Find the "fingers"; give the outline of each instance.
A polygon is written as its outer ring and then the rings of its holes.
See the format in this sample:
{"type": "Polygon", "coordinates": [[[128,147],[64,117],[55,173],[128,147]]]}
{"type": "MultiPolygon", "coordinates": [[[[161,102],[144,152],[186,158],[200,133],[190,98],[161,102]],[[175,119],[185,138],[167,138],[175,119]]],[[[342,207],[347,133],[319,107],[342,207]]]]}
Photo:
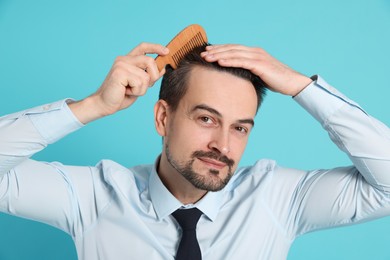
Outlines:
{"type": "Polygon", "coordinates": [[[241,45],[231,44],[224,44],[222,45],[214,45],[208,46],[207,45],[205,54],[206,53],[209,55],[214,55],[224,53],[245,53],[262,54],[266,54],[266,53],[262,48],[256,47],[250,47],[241,45]]]}
{"type": "MultiPolygon", "coordinates": [[[[163,56],[169,54],[169,49],[164,46],[159,44],[149,43],[143,42],[136,47],[128,53],[127,57],[133,57],[133,64],[139,68],[144,70],[148,74],[150,78],[148,86],[152,86],[158,79],[164,75],[165,70],[159,71],[156,63],[154,59],[148,56],[145,56],[145,54],[155,54],[163,56]]],[[[133,85],[129,85],[133,87],[133,85]]]]}
{"type": "Polygon", "coordinates": [[[145,94],[147,90],[150,85],[150,76],[144,70],[140,69],[134,69],[131,74],[127,74],[127,76],[122,83],[123,87],[125,87],[125,94],[131,96],[141,96],[145,94]]]}
{"type": "Polygon", "coordinates": [[[117,73],[113,76],[118,79],[121,85],[126,88],[126,95],[140,96],[146,94],[147,88],[152,86],[160,77],[160,73],[158,70],[153,58],[142,55],[137,56],[121,56],[116,59],[114,71],[117,73]]]}
{"type": "Polygon", "coordinates": [[[235,59],[245,59],[258,60],[262,58],[266,53],[260,48],[256,48],[239,45],[235,45],[229,44],[231,45],[225,45],[207,46],[206,51],[201,54],[206,60],[211,62],[220,60],[235,59]]]}
{"type": "Polygon", "coordinates": [[[152,57],[145,55],[151,53],[161,55],[165,55],[170,52],[163,45],[148,43],[142,43],[126,55],[117,57],[111,69],[100,88],[90,97],[99,109],[99,114],[103,115],[107,115],[115,113],[120,110],[127,108],[133,104],[138,97],[144,95],[149,87],[151,87],[165,72],[166,70],[158,71],[157,65],[155,61],[152,57]]]}
{"type": "Polygon", "coordinates": [[[206,61],[211,62],[218,62],[219,65],[227,67],[240,67],[251,71],[256,74],[260,76],[262,74],[259,69],[263,61],[267,60],[267,53],[263,49],[259,48],[249,47],[240,45],[228,44],[223,45],[219,45],[207,46],[205,51],[201,55],[206,61]]]}
{"type": "Polygon", "coordinates": [[[161,55],[163,56],[168,54],[169,53],[169,49],[164,46],[159,44],[149,43],[143,42],[137,46],[131,51],[127,54],[131,56],[150,54],[154,54],[161,55]]]}

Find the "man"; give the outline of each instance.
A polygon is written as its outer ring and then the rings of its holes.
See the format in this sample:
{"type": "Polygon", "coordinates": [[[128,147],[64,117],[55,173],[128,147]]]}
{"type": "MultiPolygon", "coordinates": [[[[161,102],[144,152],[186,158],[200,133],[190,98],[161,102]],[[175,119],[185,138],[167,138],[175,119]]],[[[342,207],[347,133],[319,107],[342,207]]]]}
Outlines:
{"type": "Polygon", "coordinates": [[[200,54],[197,49],[181,62],[177,70],[158,71],[154,60],[144,53],[165,55],[170,51],[158,44],[142,43],[125,56],[117,58],[102,86],[95,93],[81,101],[62,101],[3,117],[0,121],[0,209],[8,213],[44,222],[64,230],[73,237],[80,259],[175,259],[187,231],[176,213],[190,212],[195,208],[200,210],[199,220],[191,232],[199,246],[200,253],[195,249],[186,249],[190,253],[184,260],[199,254],[197,259],[286,259],[289,248],[296,237],[313,230],[355,223],[390,214],[390,132],[388,128],[367,114],[356,104],[331,87],[320,77],[309,78],[287,67],[261,49],[235,45],[206,46],[200,54]],[[166,71],[154,115],[156,130],[163,138],[162,152],[154,165],[138,166],[128,169],[111,161],[103,161],[95,167],[64,166],[58,163],[43,163],[27,159],[33,154],[85,124],[129,107],[153,85],[166,71]],[[291,96],[320,122],[332,139],[351,159],[354,166],[308,172],[280,167],[274,161],[260,160],[255,165],[236,169],[245,148],[263,92],[263,83],[272,91],[291,96]]]}

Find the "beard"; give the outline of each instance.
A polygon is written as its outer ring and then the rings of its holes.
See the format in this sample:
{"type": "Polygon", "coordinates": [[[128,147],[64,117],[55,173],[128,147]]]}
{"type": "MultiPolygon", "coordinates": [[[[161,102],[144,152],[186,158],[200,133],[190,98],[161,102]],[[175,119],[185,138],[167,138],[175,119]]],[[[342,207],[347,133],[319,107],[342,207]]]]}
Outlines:
{"type": "Polygon", "coordinates": [[[187,162],[179,162],[175,160],[170,152],[168,144],[165,148],[167,159],[171,166],[190,182],[193,186],[199,189],[209,191],[218,191],[223,189],[227,184],[230,180],[233,175],[232,168],[235,163],[234,160],[230,159],[227,157],[216,151],[197,151],[193,152],[190,158],[187,162]],[[226,177],[222,179],[220,177],[220,172],[214,169],[210,169],[207,175],[204,176],[196,172],[193,168],[194,161],[197,157],[210,158],[225,163],[228,168],[228,171],[226,177]]]}

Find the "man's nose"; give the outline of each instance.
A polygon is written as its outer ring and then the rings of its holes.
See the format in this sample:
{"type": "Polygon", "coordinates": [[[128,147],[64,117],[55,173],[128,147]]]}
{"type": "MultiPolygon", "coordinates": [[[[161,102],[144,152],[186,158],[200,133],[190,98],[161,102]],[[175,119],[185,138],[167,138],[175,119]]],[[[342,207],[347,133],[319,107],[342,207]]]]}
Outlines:
{"type": "Polygon", "coordinates": [[[213,135],[212,139],[209,144],[209,149],[218,151],[219,152],[222,154],[226,155],[229,154],[230,150],[230,140],[229,131],[227,130],[222,130],[222,129],[219,131],[215,131],[215,133],[213,135]]]}

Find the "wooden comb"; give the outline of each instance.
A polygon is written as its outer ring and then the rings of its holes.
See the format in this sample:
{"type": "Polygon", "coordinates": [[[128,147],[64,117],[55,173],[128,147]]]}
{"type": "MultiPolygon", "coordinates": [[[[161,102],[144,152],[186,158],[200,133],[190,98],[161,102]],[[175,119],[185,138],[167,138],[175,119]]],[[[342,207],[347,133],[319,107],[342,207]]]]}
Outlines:
{"type": "Polygon", "coordinates": [[[170,50],[169,54],[165,56],[156,56],[156,63],[160,72],[165,66],[169,64],[173,69],[176,69],[178,64],[183,57],[196,47],[202,46],[207,43],[207,37],[205,31],[201,26],[196,24],[192,24],[184,29],[180,32],[170,41],[166,47],[170,50]]]}

